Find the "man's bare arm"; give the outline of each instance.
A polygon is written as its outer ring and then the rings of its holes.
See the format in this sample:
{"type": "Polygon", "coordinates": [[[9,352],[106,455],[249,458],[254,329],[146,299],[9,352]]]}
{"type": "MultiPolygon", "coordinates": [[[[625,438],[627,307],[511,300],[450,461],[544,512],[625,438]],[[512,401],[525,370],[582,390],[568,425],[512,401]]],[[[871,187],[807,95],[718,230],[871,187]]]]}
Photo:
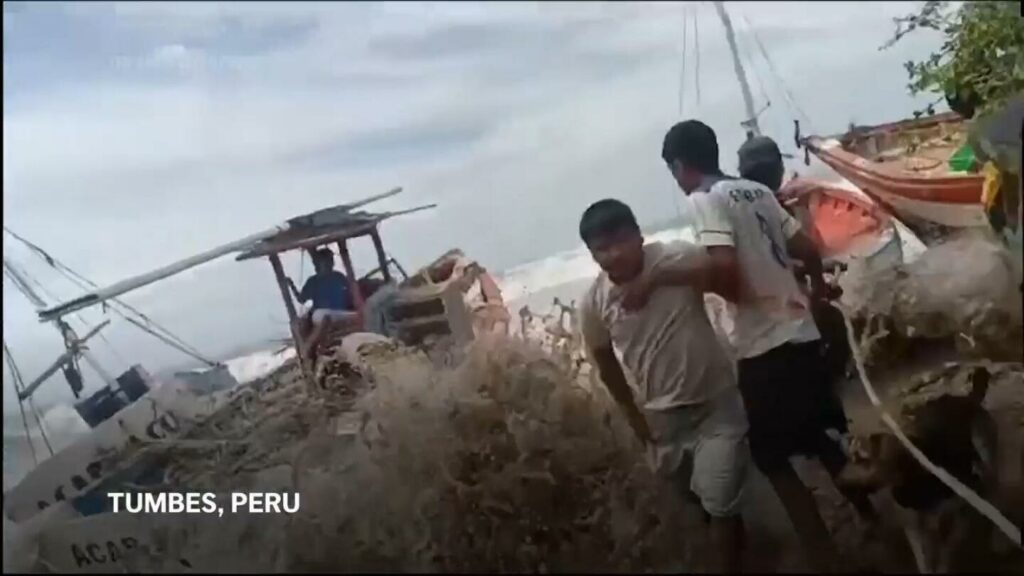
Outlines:
{"type": "Polygon", "coordinates": [[[621,365],[612,348],[591,349],[591,355],[598,370],[599,376],[613,398],[623,411],[631,426],[643,442],[648,443],[651,439],[651,435],[644,418],[635,402],[621,365]]]}
{"type": "Polygon", "coordinates": [[[713,292],[732,302],[737,302],[740,294],[740,270],[735,248],[731,246],[715,246],[707,248],[707,256],[698,263],[684,266],[661,266],[653,272],[652,287],[667,286],[689,286],[703,292],[713,292]]]}

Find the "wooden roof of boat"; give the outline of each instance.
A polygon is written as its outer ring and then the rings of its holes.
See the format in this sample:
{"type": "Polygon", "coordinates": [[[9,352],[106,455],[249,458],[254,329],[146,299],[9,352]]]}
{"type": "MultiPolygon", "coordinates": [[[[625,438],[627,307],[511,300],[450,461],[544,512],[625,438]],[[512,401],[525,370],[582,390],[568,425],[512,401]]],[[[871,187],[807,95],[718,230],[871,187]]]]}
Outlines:
{"type": "Polygon", "coordinates": [[[288,220],[289,228],[271,237],[260,241],[251,248],[235,257],[237,261],[241,261],[298,249],[311,249],[320,246],[372,234],[376,229],[379,223],[392,217],[433,208],[437,205],[431,204],[395,212],[372,213],[363,211],[352,211],[356,208],[372,201],[396,194],[401,190],[397,189],[388,193],[355,203],[324,209],[288,220]]]}

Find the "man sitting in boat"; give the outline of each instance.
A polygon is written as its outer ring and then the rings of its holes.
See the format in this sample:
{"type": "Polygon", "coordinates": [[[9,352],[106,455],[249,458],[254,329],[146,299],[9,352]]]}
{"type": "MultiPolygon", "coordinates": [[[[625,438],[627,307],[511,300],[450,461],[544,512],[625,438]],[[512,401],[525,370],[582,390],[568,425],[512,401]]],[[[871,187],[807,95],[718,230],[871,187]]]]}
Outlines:
{"type": "Polygon", "coordinates": [[[298,290],[293,282],[289,277],[288,282],[294,296],[302,304],[312,300],[312,305],[308,313],[303,316],[300,327],[304,343],[303,355],[309,357],[323,335],[332,324],[338,323],[342,324],[354,322],[357,317],[353,304],[347,276],[334,269],[334,254],[328,249],[322,249],[312,253],[315,272],[305,283],[302,289],[298,290]]]}

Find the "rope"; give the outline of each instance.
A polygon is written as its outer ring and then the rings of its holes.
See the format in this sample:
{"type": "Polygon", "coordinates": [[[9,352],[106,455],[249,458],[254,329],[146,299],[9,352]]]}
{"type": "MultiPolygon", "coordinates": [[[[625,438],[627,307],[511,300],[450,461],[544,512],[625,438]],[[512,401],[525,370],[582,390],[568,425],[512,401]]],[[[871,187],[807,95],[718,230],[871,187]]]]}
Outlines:
{"type": "MultiPolygon", "coordinates": [[[[100,287],[89,280],[63,264],[40,247],[23,238],[4,225],[3,230],[27,246],[38,254],[52,267],[60,272],[68,279],[84,290],[98,289],[100,287]]],[[[152,335],[157,336],[157,332],[162,332],[160,339],[165,342],[182,351],[190,350],[189,355],[195,357],[202,357],[199,352],[182,339],[141,312],[115,297],[111,302],[125,309],[139,317],[152,327],[146,331],[152,335]]],[[[126,314],[113,305],[109,308],[126,320],[132,321],[126,314]]],[[[202,360],[210,366],[216,366],[217,364],[209,360],[202,360]]],[[[138,322],[132,322],[138,326],[138,322]]],[[[104,339],[110,345],[108,340],[104,339]]]]}
{"type": "Polygon", "coordinates": [[[683,23],[683,35],[682,58],[679,87],[679,110],[678,114],[681,118],[685,108],[685,83],[687,60],[687,43],[688,23],[690,11],[690,7],[684,4],[683,23]]]}
{"type": "MultiPolygon", "coordinates": [[[[60,300],[28,272],[20,267],[16,267],[12,261],[4,258],[4,273],[26,297],[38,308],[44,308],[46,303],[28,283],[34,284],[36,288],[52,301],[60,300]]],[[[121,355],[111,341],[104,335],[100,333],[99,338],[108,346],[115,357],[126,365],[128,361],[121,355]]],[[[90,324],[80,313],[76,313],[72,316],[87,330],[91,328],[90,324]]]]}
{"type": "Polygon", "coordinates": [[[771,72],[782,89],[784,97],[789,107],[803,118],[805,122],[809,127],[813,128],[813,124],[809,117],[801,108],[796,101],[785,82],[780,75],[755,29],[751,26],[745,15],[741,11],[740,16],[749,28],[762,56],[768,65],[771,72]]]}
{"type": "Polygon", "coordinates": [[[701,103],[700,76],[700,50],[699,37],[698,18],[695,8],[693,8],[693,18],[692,18],[694,33],[695,59],[695,80],[696,98],[697,106],[700,107],[701,103]]]}
{"type": "MultiPolygon", "coordinates": [[[[747,60],[749,67],[752,71],[758,86],[762,99],[766,102],[770,102],[770,98],[769,98],[761,77],[755,65],[750,49],[748,42],[736,43],[740,45],[747,60]]],[[[748,21],[743,17],[743,21],[746,27],[747,32],[752,34],[752,29],[748,21]]]]}
{"type": "Polygon", "coordinates": [[[42,439],[50,455],[54,456],[54,451],[48,438],[43,421],[37,408],[34,403],[34,400],[31,396],[28,400],[29,405],[37,424],[42,439]]]}
{"type": "Polygon", "coordinates": [[[153,330],[153,329],[134,319],[126,316],[125,320],[131,323],[140,329],[159,339],[170,346],[175,348],[185,354],[206,364],[211,367],[216,367],[218,364],[206,358],[199,352],[193,349],[187,347],[183,347],[172,341],[165,336],[153,330]]]}
{"type": "Polygon", "coordinates": [[[3,343],[3,351],[16,393],[19,397],[19,408],[26,436],[26,438],[34,464],[38,467],[39,461],[32,439],[24,406],[24,402],[20,400],[21,387],[19,383],[21,381],[20,376],[15,367],[13,359],[5,340],[3,343]]]}
{"type": "Polygon", "coordinates": [[[945,484],[949,488],[989,520],[1018,546],[1022,547],[1021,530],[1009,520],[994,506],[950,474],[930,461],[907,437],[894,419],[883,407],[867,375],[860,349],[857,342],[852,325],[844,309],[840,305],[832,304],[842,314],[850,347],[859,376],[870,401],[878,411],[882,420],[891,430],[907,451],[917,460],[919,464],[945,484]]]}

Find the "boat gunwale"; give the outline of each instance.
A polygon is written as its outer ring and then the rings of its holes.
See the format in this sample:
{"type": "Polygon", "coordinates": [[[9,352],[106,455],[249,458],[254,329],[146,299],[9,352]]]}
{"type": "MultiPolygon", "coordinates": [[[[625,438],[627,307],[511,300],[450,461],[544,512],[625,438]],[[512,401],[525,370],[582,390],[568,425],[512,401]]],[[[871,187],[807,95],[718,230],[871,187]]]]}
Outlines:
{"type": "Polygon", "coordinates": [[[924,176],[904,176],[905,172],[890,165],[874,163],[864,157],[848,151],[838,146],[824,146],[825,141],[811,136],[807,141],[808,149],[825,163],[866,192],[871,193],[870,186],[877,186],[887,192],[910,199],[941,204],[972,205],[980,203],[980,194],[983,178],[980,174],[951,174],[947,173],[930,177],[924,176]]]}

